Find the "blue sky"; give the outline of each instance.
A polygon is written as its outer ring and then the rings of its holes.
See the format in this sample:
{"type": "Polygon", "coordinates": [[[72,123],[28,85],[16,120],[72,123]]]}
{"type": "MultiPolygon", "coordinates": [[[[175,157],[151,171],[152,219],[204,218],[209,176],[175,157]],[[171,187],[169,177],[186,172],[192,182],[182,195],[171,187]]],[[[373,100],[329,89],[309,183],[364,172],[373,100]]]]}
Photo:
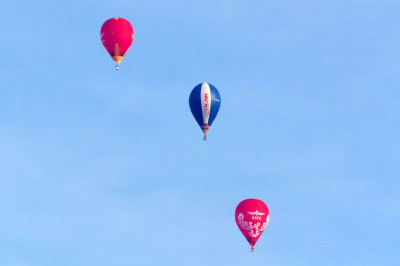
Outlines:
{"type": "Polygon", "coordinates": [[[399,118],[400,4],[395,0],[275,1],[46,1],[8,1],[2,5],[0,20],[2,26],[0,66],[0,265],[10,266],[79,265],[277,265],[397,265],[400,260],[399,250],[400,228],[399,164],[400,158],[399,118]],[[245,198],[260,198],[270,207],[270,224],[251,253],[234,220],[234,209],[245,198]],[[220,112],[209,133],[209,141],[202,141],[202,133],[189,110],[188,99],[191,89],[200,82],[210,82],[219,89],[222,100],[220,112]],[[130,20],[135,30],[135,39],[118,72],[100,41],[99,32],[103,21],[116,15],[130,20]]]}

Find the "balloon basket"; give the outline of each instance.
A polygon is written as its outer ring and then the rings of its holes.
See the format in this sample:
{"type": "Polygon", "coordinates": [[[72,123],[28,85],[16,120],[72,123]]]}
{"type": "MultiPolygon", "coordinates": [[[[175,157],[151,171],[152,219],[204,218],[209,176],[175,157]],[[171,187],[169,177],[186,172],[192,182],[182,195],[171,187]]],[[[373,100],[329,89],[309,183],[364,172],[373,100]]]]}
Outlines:
{"type": "Polygon", "coordinates": [[[251,252],[254,252],[255,251],[254,247],[251,247],[251,252]]]}

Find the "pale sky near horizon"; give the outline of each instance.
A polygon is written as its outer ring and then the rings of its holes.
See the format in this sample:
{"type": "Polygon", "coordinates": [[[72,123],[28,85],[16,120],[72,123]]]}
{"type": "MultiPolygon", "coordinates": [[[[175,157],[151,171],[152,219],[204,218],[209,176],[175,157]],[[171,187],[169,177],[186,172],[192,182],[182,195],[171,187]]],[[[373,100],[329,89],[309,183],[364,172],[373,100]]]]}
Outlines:
{"type": "Polygon", "coordinates": [[[400,259],[400,197],[399,193],[400,129],[399,61],[400,57],[400,3],[394,0],[192,1],[85,1],[7,1],[1,6],[0,120],[0,266],[61,266],[190,265],[247,266],[374,265],[397,266],[400,259]],[[261,198],[270,208],[270,223],[256,245],[254,254],[235,224],[234,213],[237,203],[246,198],[261,198]],[[205,143],[200,129],[189,111],[188,98],[192,88],[202,82],[208,82],[217,87],[221,95],[221,108],[205,143]],[[102,23],[110,17],[123,17],[131,22],[135,30],[135,40],[118,70],[101,43],[99,34],[102,23]]]}

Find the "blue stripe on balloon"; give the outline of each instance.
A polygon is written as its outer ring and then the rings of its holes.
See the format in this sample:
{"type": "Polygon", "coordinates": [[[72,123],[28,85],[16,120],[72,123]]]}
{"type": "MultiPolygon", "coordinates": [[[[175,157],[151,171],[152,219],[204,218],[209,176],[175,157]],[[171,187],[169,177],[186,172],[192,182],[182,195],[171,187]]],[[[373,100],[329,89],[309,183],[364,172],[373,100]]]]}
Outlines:
{"type": "Polygon", "coordinates": [[[211,104],[210,115],[208,123],[208,124],[210,127],[217,115],[218,114],[221,103],[221,98],[219,93],[217,89],[211,84],[209,84],[209,85],[211,92],[211,104]]]}
{"type": "Polygon", "coordinates": [[[189,99],[189,103],[191,111],[195,119],[199,125],[200,126],[204,125],[203,124],[203,119],[201,101],[201,85],[203,84],[200,84],[195,87],[194,88],[191,93],[189,99]]]}

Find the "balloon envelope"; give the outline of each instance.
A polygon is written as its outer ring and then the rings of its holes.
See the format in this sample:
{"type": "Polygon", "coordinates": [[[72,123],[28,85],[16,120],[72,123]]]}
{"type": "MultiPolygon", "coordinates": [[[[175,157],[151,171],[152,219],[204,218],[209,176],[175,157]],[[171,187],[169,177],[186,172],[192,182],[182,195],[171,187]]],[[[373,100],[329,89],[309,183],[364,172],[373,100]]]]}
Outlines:
{"type": "Polygon", "coordinates": [[[251,246],[253,252],[253,247],[256,243],[263,232],[267,226],[269,221],[269,210],[266,204],[262,201],[258,199],[246,199],[239,203],[236,209],[235,214],[235,218],[237,225],[244,236],[251,246]]]}
{"type": "Polygon", "coordinates": [[[189,103],[192,114],[203,131],[205,135],[204,137],[206,140],[206,135],[218,113],[221,103],[221,98],[219,93],[217,89],[212,84],[206,83],[201,83],[194,87],[190,95],[189,99],[189,103]]]}
{"type": "Polygon", "coordinates": [[[104,46],[114,61],[115,61],[119,64],[126,53],[130,47],[133,41],[134,37],[134,30],[132,26],[128,20],[121,18],[111,18],[104,22],[101,28],[100,35],[101,33],[101,40],[104,46]]]}

